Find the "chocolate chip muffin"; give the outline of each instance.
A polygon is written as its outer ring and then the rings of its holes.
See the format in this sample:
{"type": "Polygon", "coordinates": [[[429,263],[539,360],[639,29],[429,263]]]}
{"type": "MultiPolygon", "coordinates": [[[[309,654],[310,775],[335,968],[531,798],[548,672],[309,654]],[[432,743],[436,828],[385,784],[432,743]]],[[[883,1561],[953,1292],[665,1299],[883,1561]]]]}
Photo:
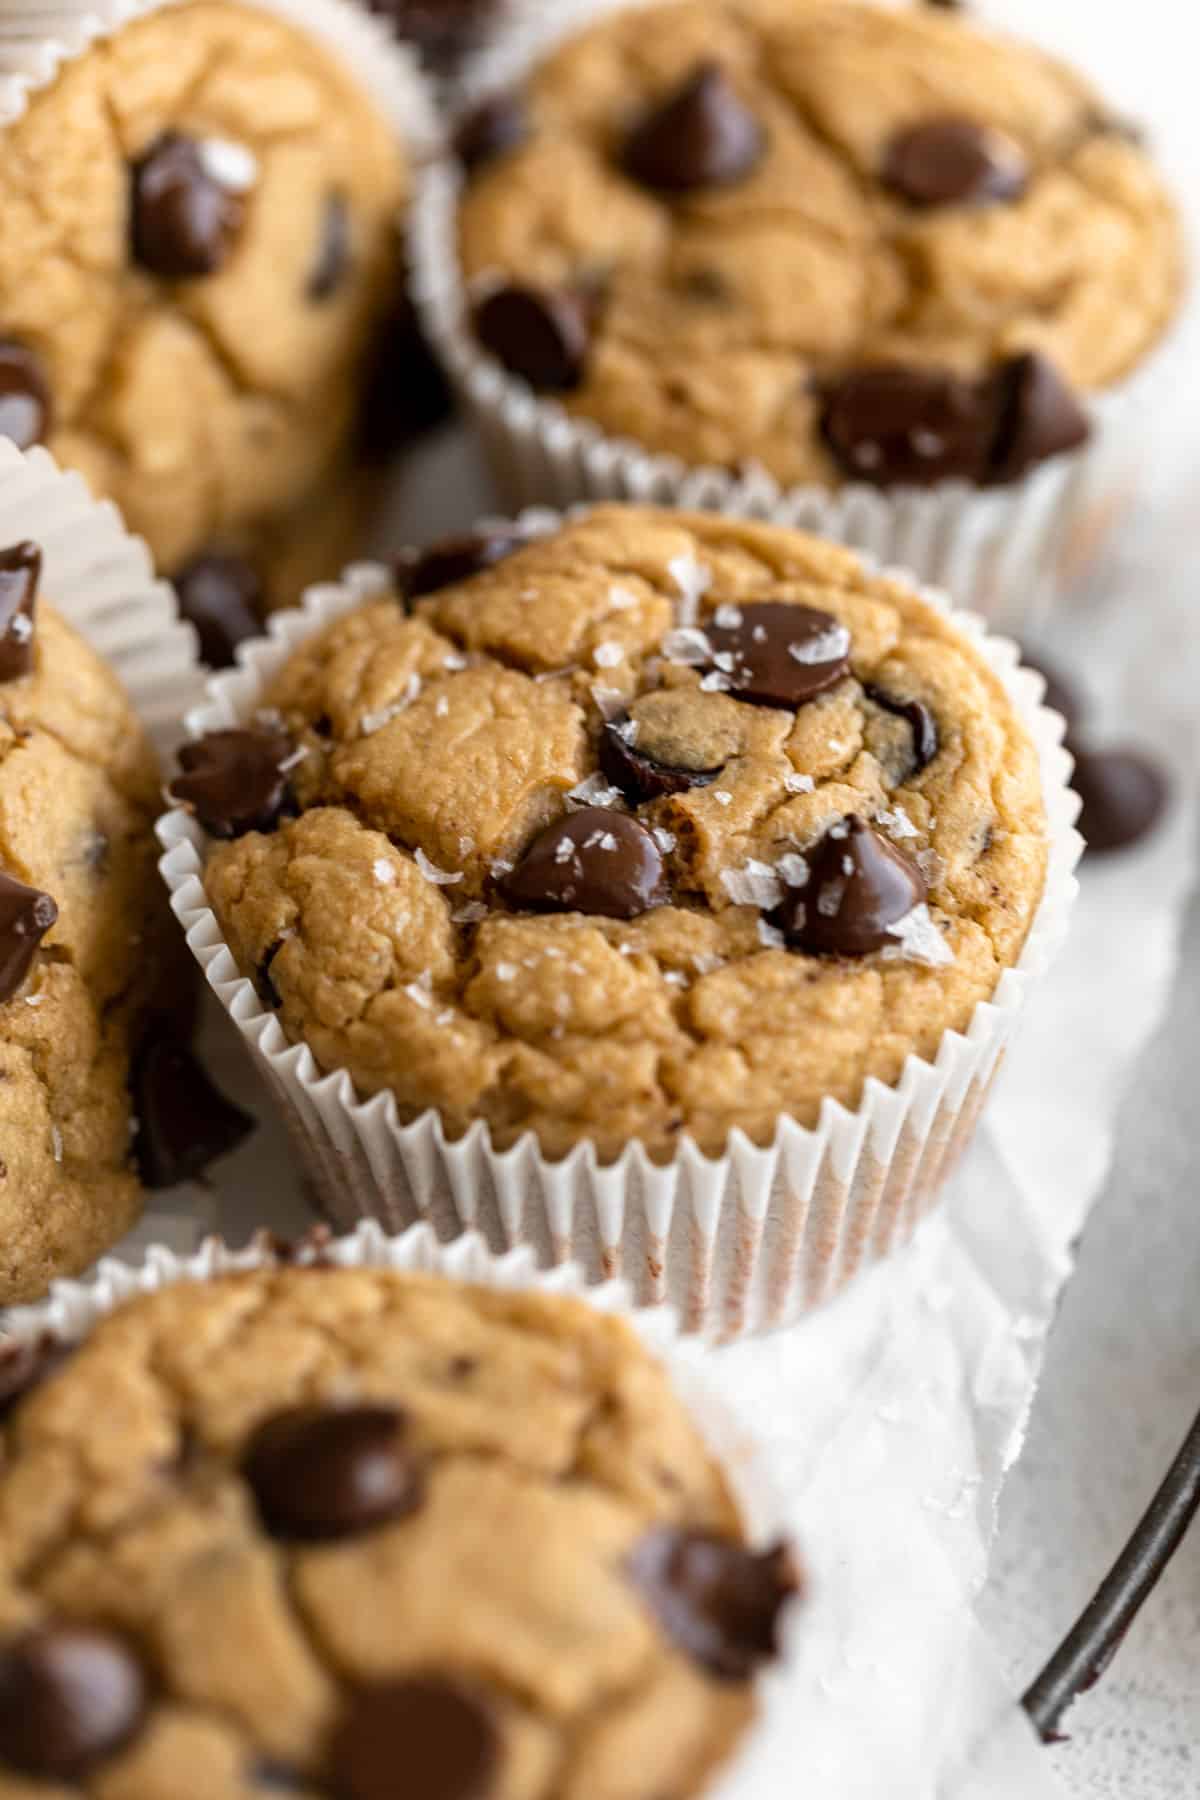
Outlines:
{"type": "Polygon", "coordinates": [[[75,1353],[28,1350],[10,1365],[0,1480],[0,1800],[94,1795],[95,1800],[244,1800],[269,1790],[340,1800],[392,1800],[399,1788],[428,1800],[641,1800],[647,1793],[698,1796],[754,1718],[754,1675],[776,1655],[782,1610],[798,1583],[787,1549],[751,1550],[721,1473],[658,1366],[622,1322],[562,1296],[474,1288],[388,1271],[315,1267],[268,1271],[170,1287],[104,1318],[75,1353]]]}
{"type": "Polygon", "coordinates": [[[1183,281],[1177,213],[1141,141],[1074,72],[1027,46],[986,34],[964,14],[933,8],[721,0],[632,10],[608,18],[548,57],[519,91],[492,99],[463,125],[460,148],[468,179],[459,220],[460,251],[477,342],[516,376],[610,434],[693,465],[762,466],[781,484],[935,485],[953,477],[982,487],[1008,483],[1089,439],[1089,395],[1122,382],[1151,352],[1175,315],[1183,281]]]}
{"type": "Polygon", "coordinates": [[[396,283],[397,219],[409,185],[405,156],[376,103],[327,49],[271,12],[218,0],[191,0],[144,15],[68,62],[4,134],[0,169],[0,430],[22,446],[45,442],[62,465],[82,470],[96,494],[113,498],[167,573],[308,503],[344,462],[357,425],[362,376],[396,283]]]}
{"type": "Polygon", "coordinates": [[[116,679],[80,637],[38,595],[40,552],[23,542],[0,551],[0,1305],[36,1298],[54,1277],[81,1271],[133,1225],[142,1197],[131,1159],[130,1058],[163,973],[171,923],[156,874],[152,826],[160,794],[157,762],[116,679]]]}
{"type": "Polygon", "coordinates": [[[435,1108],[452,1137],[482,1118],[500,1148],[531,1132],[552,1159],[587,1141],[610,1161],[635,1140],[666,1162],[685,1136],[717,1155],[736,1126],[766,1144],[783,1116],[814,1126],[828,1098],[855,1108],[869,1078],[896,1083],[910,1054],[932,1059],[945,1031],[962,1031],[1019,957],[1042,894],[1048,848],[1037,753],[995,675],[954,624],[898,581],[868,573],[855,555],[798,532],[721,517],[607,506],[532,541],[505,527],[436,546],[398,571],[396,589],[338,618],[301,645],[265,693],[270,715],[189,746],[172,791],[212,835],[204,886],[234,956],[293,1041],[307,1041],[322,1069],[348,1069],[361,1094],[391,1091],[404,1120],[435,1108]]]}

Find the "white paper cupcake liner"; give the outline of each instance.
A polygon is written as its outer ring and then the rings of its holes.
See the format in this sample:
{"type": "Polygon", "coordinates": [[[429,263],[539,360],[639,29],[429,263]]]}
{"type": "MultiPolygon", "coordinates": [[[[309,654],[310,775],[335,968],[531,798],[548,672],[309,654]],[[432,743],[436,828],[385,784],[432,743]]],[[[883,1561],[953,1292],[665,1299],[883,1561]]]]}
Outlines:
{"type": "MultiPolygon", "coordinates": [[[[413,291],[422,320],[481,439],[504,503],[512,511],[537,503],[562,507],[584,500],[618,500],[724,510],[795,525],[867,552],[885,566],[903,566],[980,613],[997,629],[1026,632],[1043,623],[1058,594],[1080,580],[1133,500],[1138,484],[1140,427],[1170,383],[1172,336],[1151,353],[1125,382],[1086,399],[1094,430],[1087,447],[1044,464],[1018,482],[988,491],[958,480],[930,489],[882,489],[865,483],[784,488],[765,468],[750,466],[740,473],[713,466],[691,466],[569,414],[558,401],[540,396],[480,349],[474,334],[457,250],[457,212],[463,177],[455,161],[431,164],[419,186],[410,233],[413,291]]],[[[509,32],[470,65],[458,87],[458,105],[465,111],[486,95],[514,85],[556,44],[604,14],[656,0],[565,0],[562,6],[526,0],[509,32]]]]}
{"type": "MultiPolygon", "coordinates": [[[[238,4],[274,14],[322,42],[351,72],[411,150],[420,157],[436,149],[440,134],[430,93],[411,52],[397,43],[389,25],[352,0],[238,0],[238,4]]],[[[21,4],[0,6],[0,128],[21,116],[32,94],[52,84],[64,64],[84,54],[93,45],[152,12],[185,4],[187,0],[21,0],[21,4]]]]}
{"type": "MultiPolygon", "coordinates": [[[[648,1349],[664,1364],[675,1392],[726,1475],[750,1543],[765,1545],[791,1537],[788,1509],[769,1454],[714,1391],[705,1372],[706,1353],[696,1341],[684,1337],[670,1309],[635,1307],[629,1286],[616,1280],[590,1287],[583,1270],[569,1265],[543,1274],[528,1247],[495,1257],[476,1233],[442,1246],[429,1226],[419,1225],[394,1238],[370,1221],[346,1237],[296,1252],[299,1261],[319,1259],[345,1267],[368,1267],[423,1274],[506,1290],[535,1290],[577,1296],[600,1311],[625,1317],[648,1349]]],[[[161,1247],[151,1248],[137,1265],[106,1258],[86,1282],[56,1282],[48,1301],[0,1315],[0,1352],[19,1343],[36,1344],[48,1335],[68,1343],[80,1342],[104,1316],[122,1303],[184,1281],[196,1282],[276,1264],[278,1257],[267,1243],[236,1251],[212,1237],[194,1255],[183,1257],[161,1247]]],[[[706,1792],[707,1800],[789,1800],[803,1746],[803,1709],[798,1700],[806,1687],[794,1648],[805,1628],[805,1598],[784,1612],[780,1659],[757,1681],[760,1715],[738,1750],[706,1792]]]]}
{"type": "Polygon", "coordinates": [[[148,547],[128,532],[114,506],[94,499],[79,474],[60,470],[50,454],[39,447],[22,454],[9,439],[0,437],[0,545],[31,538],[44,554],[40,594],[67,619],[116,672],[159,753],[165,758],[180,742],[182,716],[204,693],[196,639],[191,627],[179,621],[172,589],[155,575],[148,547]]]}
{"type": "MultiPolygon", "coordinates": [[[[1043,678],[1019,667],[1015,644],[987,636],[978,618],[957,614],[954,620],[999,677],[1034,738],[1040,759],[1051,840],[1045,891],[1018,965],[1004,973],[990,1002],[978,1004],[966,1033],[945,1032],[933,1061],[911,1055],[895,1088],[871,1080],[853,1112],[827,1098],[814,1129],[785,1118],[765,1149],[735,1130],[723,1157],[709,1158],[687,1137],[669,1165],[657,1165],[636,1142],[613,1165],[601,1165],[588,1142],[557,1163],[546,1158],[531,1135],[497,1152],[482,1121],[452,1142],[433,1111],[405,1124],[390,1092],[360,1099],[346,1071],[321,1072],[306,1044],[292,1044],[234,960],[203,887],[207,840],[192,816],[177,807],[159,821],[162,872],[194,956],[270,1081],[326,1212],[341,1227],[371,1216],[393,1231],[427,1218],[443,1237],[478,1227],[497,1249],[527,1243],[545,1264],[581,1260],[594,1280],[624,1275],[644,1305],[671,1300],[690,1329],[725,1338],[786,1323],[837,1292],[861,1267],[880,1260],[908,1240],[968,1142],[1030,987],[1048,966],[1067,929],[1082,841],[1073,828],[1079,802],[1068,786],[1072,762],[1061,746],[1063,721],[1040,705],[1043,678]]],[[[388,583],[382,566],[358,565],[340,582],[311,589],[301,609],[274,616],[268,637],[241,647],[239,667],[209,680],[207,702],[188,715],[187,728],[194,737],[251,719],[268,685],[302,642],[388,583]]],[[[525,531],[552,531],[557,515],[539,511],[519,519],[525,531]]],[[[928,591],[929,603],[950,612],[946,598],[928,591]]]]}

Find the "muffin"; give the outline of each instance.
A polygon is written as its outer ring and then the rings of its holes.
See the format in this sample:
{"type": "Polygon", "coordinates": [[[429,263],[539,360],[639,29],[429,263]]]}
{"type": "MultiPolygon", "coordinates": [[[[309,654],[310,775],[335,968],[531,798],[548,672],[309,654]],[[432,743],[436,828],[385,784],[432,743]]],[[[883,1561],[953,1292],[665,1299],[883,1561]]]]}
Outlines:
{"type": "Polygon", "coordinates": [[[27,1344],[0,1434],[0,1796],[156,1800],[165,1794],[241,1800],[266,1789],[367,1800],[395,1795],[398,1769],[415,1792],[490,1800],[631,1800],[651,1792],[699,1796],[757,1713],[754,1676],[772,1661],[797,1574],[785,1547],[752,1550],[723,1474],[658,1364],[624,1323],[565,1296],[477,1287],[382,1269],[307,1266],[175,1284],[102,1317],[75,1352],[27,1344]]]}
{"type": "Polygon", "coordinates": [[[153,825],[160,789],[157,761],[116,677],[38,592],[41,552],[25,541],[0,551],[0,1305],[35,1298],[55,1277],[81,1271],[135,1223],[142,1195],[131,1158],[130,1064],[170,961],[170,924],[156,875],[153,825]]]}
{"type": "Polygon", "coordinates": [[[1179,307],[1184,277],[1179,219],[1145,146],[1081,77],[1027,45],[987,34],[964,13],[919,6],[890,9],[844,0],[687,2],[614,11],[538,61],[530,37],[511,43],[512,87],[487,91],[459,129],[462,184],[445,168],[429,176],[419,211],[419,290],[431,329],[481,425],[507,497],[514,505],[612,498],[731,504],[768,514],[783,493],[806,496],[806,524],[914,570],[992,615],[1014,620],[1093,550],[1129,490],[1130,405],[1179,307]]]}
{"type": "Polygon", "coordinates": [[[435,545],[388,572],[365,567],[310,595],[193,716],[161,835],[164,875],[193,952],[278,1093],[322,1203],[341,1224],[369,1214],[394,1229],[421,1215],[447,1234],[471,1225],[603,1275],[625,1270],[645,1301],[673,1297],[690,1323],[736,1332],[810,1306],[911,1235],[966,1143],[1026,991],[1064,932],[1078,850],[1059,721],[1036,708],[1037,679],[1016,673],[1012,650],[844,550],[801,533],[720,516],[607,506],[556,524],[543,513],[435,545]]]}
{"type": "MultiPolygon", "coordinates": [[[[319,11],[311,34],[270,10],[218,0],[187,0],[187,4],[151,9],[67,58],[0,136],[0,429],[22,447],[39,441],[117,505],[166,573],[174,573],[214,547],[225,549],[310,506],[343,468],[357,432],[363,378],[395,291],[398,217],[409,190],[409,161],[377,92],[322,40],[319,11]]],[[[384,83],[391,49],[376,33],[384,83]]]]}

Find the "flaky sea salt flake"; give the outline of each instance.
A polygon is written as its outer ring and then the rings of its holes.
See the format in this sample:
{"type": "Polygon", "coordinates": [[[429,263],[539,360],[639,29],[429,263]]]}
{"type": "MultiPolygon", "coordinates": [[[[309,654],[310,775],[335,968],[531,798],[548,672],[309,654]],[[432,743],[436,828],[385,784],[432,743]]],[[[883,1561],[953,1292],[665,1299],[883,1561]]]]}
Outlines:
{"type": "Polygon", "coordinates": [[[418,848],[415,852],[414,858],[417,868],[427,881],[436,886],[444,886],[455,885],[463,880],[463,872],[451,872],[441,869],[431,861],[422,849],[418,848]]]}
{"type": "Polygon", "coordinates": [[[766,863],[756,859],[750,859],[741,870],[722,870],[721,881],[733,904],[755,906],[761,911],[770,911],[779,905],[783,897],[782,885],[776,870],[766,863]]]}
{"type": "Polygon", "coordinates": [[[930,914],[927,904],[921,904],[890,928],[890,933],[897,941],[883,949],[882,956],[886,959],[915,961],[931,967],[946,966],[954,961],[954,954],[930,914]]]}

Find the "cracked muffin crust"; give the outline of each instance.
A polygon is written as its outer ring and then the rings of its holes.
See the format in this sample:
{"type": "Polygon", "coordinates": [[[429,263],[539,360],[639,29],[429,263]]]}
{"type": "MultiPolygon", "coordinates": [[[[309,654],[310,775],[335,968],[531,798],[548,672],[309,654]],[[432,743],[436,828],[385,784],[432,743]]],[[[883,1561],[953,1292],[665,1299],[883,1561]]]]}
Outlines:
{"type": "Polygon", "coordinates": [[[724,1478],[659,1366],[624,1323],[565,1296],[475,1288],[398,1272],[313,1266],[182,1283],[119,1308],[46,1372],[28,1355],[0,1434],[0,1792],[1,1799],[244,1800],[271,1790],[339,1800],[391,1800],[400,1769],[412,1793],[449,1800],[633,1800],[648,1793],[697,1796],[755,1714],[752,1674],[776,1652],[780,1610],[798,1582],[786,1549],[750,1551],[724,1478]]]}
{"type": "Polygon", "coordinates": [[[293,1041],[306,1040],[323,1070],[346,1068],[363,1095],[391,1089],[404,1120],[435,1107],[452,1137],[483,1118],[500,1148],[531,1130],[551,1158],[588,1139],[610,1161],[635,1139],[667,1161],[685,1133],[716,1155],[735,1126],[768,1143],[782,1114],[813,1126],[826,1096],[855,1107],[868,1077],[896,1082],[910,1052],[931,1059],[946,1029],[962,1030],[1020,953],[1042,893],[1048,847],[1036,751],[995,676],[954,625],[897,581],[868,574],[853,554],[795,531],[718,517],[603,506],[529,543],[507,527],[439,546],[400,570],[397,590],[343,616],[302,644],[265,694],[276,723],[190,745],[172,793],[214,834],[204,885],[234,956],[293,1041]]]}
{"type": "Polygon", "coordinates": [[[153,825],[160,790],[157,761],[114,674],[36,592],[40,557],[32,544],[0,552],[0,1305],[37,1298],[55,1277],[79,1272],[126,1232],[140,1211],[141,1191],[131,1163],[130,1056],[161,977],[171,924],[157,878],[153,825]]]}
{"type": "Polygon", "coordinates": [[[404,157],[382,115],[331,53],[274,15],[221,0],[189,0],[135,21],[68,64],[0,139],[0,429],[24,447],[43,440],[61,464],[81,470],[96,494],[111,498],[169,572],[209,545],[285,513],[342,461],[354,429],[364,362],[392,297],[397,259],[396,221],[409,184],[404,157]]]}
{"type": "Polygon", "coordinates": [[[549,55],[516,93],[496,100],[464,128],[467,181],[459,219],[460,254],[481,345],[517,375],[607,431],[693,465],[763,465],[783,484],[1006,482],[1087,437],[1086,395],[1126,378],[1158,343],[1180,303],[1183,255],[1175,209],[1145,149],[1079,76],[1029,46],[985,34],[964,15],[918,6],[892,10],[837,0],[780,7],[771,0],[638,7],[606,19],[549,55]]]}

